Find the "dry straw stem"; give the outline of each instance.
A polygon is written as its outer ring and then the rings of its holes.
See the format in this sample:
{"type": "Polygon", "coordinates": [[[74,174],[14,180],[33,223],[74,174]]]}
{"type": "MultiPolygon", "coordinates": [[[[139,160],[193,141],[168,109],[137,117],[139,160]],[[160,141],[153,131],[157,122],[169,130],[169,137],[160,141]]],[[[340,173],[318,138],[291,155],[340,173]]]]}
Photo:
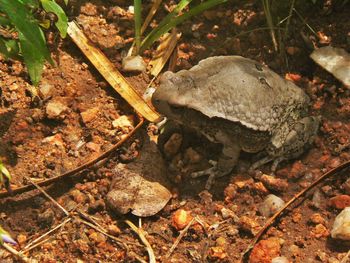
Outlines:
{"type": "Polygon", "coordinates": [[[171,32],[166,34],[162,37],[161,42],[157,48],[156,51],[155,55],[149,63],[148,66],[150,68],[149,72],[155,77],[157,77],[167,62],[173,52],[173,51],[176,46],[178,40],[181,36],[182,35],[178,33],[175,27],[171,32]]]}
{"type": "Polygon", "coordinates": [[[192,219],[180,233],[179,235],[172,246],[168,252],[165,256],[166,259],[169,258],[180,242],[181,240],[188,231],[188,230],[193,223],[195,221],[199,222],[198,221],[196,217],[192,219]]]}
{"type": "Polygon", "coordinates": [[[37,184],[30,179],[31,178],[25,177],[30,183],[31,183],[41,192],[51,201],[60,209],[61,209],[66,216],[70,215],[69,214],[69,212],[63,207],[53,198],[42,188],[37,184]]]}
{"type": "Polygon", "coordinates": [[[155,257],[154,252],[150,244],[146,238],[144,234],[144,232],[141,228],[137,228],[131,221],[127,220],[125,220],[125,223],[129,225],[129,226],[139,237],[142,242],[146,247],[147,253],[148,251],[149,259],[149,263],[156,263],[156,261],[155,257]]]}
{"type": "Polygon", "coordinates": [[[151,122],[155,122],[160,119],[160,115],[145,102],[142,98],[133,88],[127,81],[123,76],[114,66],[109,60],[100,50],[95,47],[91,43],[80,29],[76,23],[73,21],[68,23],[68,29],[67,31],[69,35],[89,60],[96,68],[107,81],[120,95],[124,99],[135,109],[135,111],[151,122]]]}

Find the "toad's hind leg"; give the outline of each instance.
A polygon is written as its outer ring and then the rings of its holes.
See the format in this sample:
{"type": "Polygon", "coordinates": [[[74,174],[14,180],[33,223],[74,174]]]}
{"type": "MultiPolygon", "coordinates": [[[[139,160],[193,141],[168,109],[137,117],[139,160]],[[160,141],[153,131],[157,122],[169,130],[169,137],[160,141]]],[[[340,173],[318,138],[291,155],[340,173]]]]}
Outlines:
{"type": "Polygon", "coordinates": [[[232,170],[236,164],[239,157],[239,152],[240,154],[241,148],[238,146],[240,145],[236,145],[232,144],[234,145],[224,145],[221,153],[217,162],[213,161],[209,161],[213,165],[212,167],[205,170],[192,173],[190,177],[195,178],[202,176],[207,175],[209,176],[207,180],[205,187],[208,191],[214,183],[216,178],[218,178],[229,174],[232,170]]]}

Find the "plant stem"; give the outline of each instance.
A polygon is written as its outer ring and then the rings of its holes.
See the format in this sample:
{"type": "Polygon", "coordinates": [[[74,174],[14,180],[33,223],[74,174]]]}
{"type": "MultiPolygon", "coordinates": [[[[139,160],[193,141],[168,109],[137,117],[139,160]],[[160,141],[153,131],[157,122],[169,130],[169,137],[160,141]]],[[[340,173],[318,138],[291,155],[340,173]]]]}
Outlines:
{"type": "Polygon", "coordinates": [[[278,49],[278,45],[276,39],[274,27],[273,21],[271,13],[270,5],[271,5],[269,0],[262,0],[264,11],[266,17],[267,23],[269,28],[270,26],[270,32],[272,40],[275,50],[276,52],[278,49]]]}
{"type": "Polygon", "coordinates": [[[206,10],[211,8],[219,4],[221,4],[226,2],[229,0],[209,0],[207,1],[202,3],[198,5],[186,13],[171,20],[168,23],[161,27],[157,28],[157,30],[151,35],[146,37],[141,44],[140,52],[142,52],[146,49],[150,47],[156,40],[160,38],[160,36],[168,32],[168,31],[184,21],[192,17],[201,13],[206,10]]]}
{"type": "Polygon", "coordinates": [[[139,54],[139,52],[141,44],[141,23],[142,17],[141,19],[142,4],[142,0],[134,0],[134,14],[135,32],[135,37],[136,53],[139,54]]]}
{"type": "MultiPolygon", "coordinates": [[[[145,45],[143,43],[146,43],[150,40],[148,39],[153,39],[156,34],[158,37],[155,39],[157,39],[162,35],[158,35],[157,32],[162,28],[167,25],[170,21],[180,13],[192,0],[181,0],[173,10],[173,11],[168,14],[159,24],[156,28],[155,28],[147,35],[143,41],[141,45],[141,46],[145,45]]],[[[154,42],[153,40],[152,44],[154,42]]],[[[143,50],[147,48],[142,49],[143,50]]]]}

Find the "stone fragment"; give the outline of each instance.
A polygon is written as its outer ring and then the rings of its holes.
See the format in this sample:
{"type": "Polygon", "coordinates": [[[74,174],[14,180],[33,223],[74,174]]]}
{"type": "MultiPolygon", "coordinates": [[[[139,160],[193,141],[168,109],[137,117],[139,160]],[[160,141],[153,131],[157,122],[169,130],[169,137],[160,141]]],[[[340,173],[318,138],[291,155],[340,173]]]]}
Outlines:
{"type": "Polygon", "coordinates": [[[285,204],[285,202],[279,197],[275,195],[271,194],[269,194],[265,199],[261,205],[259,207],[259,212],[265,217],[269,217],[271,216],[281,209],[285,204]]]}
{"type": "Polygon", "coordinates": [[[46,113],[48,118],[51,119],[61,119],[65,117],[64,114],[68,109],[68,107],[64,104],[62,102],[56,101],[50,101],[46,106],[46,113]]]}
{"type": "Polygon", "coordinates": [[[346,240],[346,241],[350,240],[350,207],[347,207],[341,211],[336,217],[332,227],[331,233],[331,237],[337,239],[346,240]]]}

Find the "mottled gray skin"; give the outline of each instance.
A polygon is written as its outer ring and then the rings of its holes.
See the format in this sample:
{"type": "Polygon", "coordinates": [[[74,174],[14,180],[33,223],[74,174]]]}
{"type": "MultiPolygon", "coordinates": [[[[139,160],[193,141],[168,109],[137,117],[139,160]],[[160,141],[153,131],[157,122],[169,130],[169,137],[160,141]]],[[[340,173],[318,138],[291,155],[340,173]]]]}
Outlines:
{"type": "Polygon", "coordinates": [[[273,170],[280,161],[297,157],[303,152],[305,147],[311,143],[317,132],[319,124],[319,117],[307,116],[309,99],[305,92],[291,82],[284,79],[266,67],[255,61],[238,56],[221,56],[204,59],[189,70],[182,70],[176,73],[167,72],[162,75],[160,86],[153,95],[152,101],[157,110],[168,118],[188,127],[192,128],[206,136],[209,140],[223,145],[223,151],[218,161],[218,170],[217,174],[221,175],[229,173],[236,163],[241,150],[248,152],[257,152],[267,150],[268,156],[252,166],[254,168],[273,160],[273,170]]]}

